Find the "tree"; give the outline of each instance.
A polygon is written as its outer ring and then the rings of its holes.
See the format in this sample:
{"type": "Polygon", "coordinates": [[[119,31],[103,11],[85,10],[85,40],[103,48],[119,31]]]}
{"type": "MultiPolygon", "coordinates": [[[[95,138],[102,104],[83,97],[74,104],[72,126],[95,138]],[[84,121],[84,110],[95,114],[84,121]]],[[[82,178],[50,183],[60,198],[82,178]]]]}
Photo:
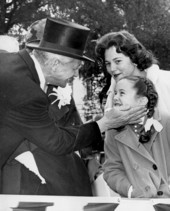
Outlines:
{"type": "Polygon", "coordinates": [[[170,62],[169,64],[170,56],[170,50],[169,46],[170,42],[169,33],[170,35],[170,0],[132,0],[117,0],[118,7],[123,11],[126,23],[124,27],[126,29],[132,33],[149,49],[153,52],[160,62],[161,68],[170,69],[170,62]]]}
{"type": "Polygon", "coordinates": [[[26,26],[29,21],[28,22],[28,17],[32,20],[36,20],[37,18],[36,14],[37,8],[41,7],[42,5],[42,1],[38,0],[34,1],[36,0],[1,0],[0,3],[0,16],[1,14],[0,23],[0,34],[7,34],[11,28],[15,25],[22,25],[22,27],[26,26]]]}

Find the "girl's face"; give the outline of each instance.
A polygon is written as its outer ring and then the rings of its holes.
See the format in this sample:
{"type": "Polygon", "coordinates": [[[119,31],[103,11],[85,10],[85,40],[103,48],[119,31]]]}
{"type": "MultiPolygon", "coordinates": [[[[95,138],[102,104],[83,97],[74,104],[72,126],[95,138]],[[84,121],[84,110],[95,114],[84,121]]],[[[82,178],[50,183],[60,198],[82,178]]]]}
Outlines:
{"type": "Polygon", "coordinates": [[[120,79],[122,80],[118,81],[115,87],[115,93],[113,101],[114,106],[120,107],[121,106],[127,106],[127,105],[132,107],[140,105],[144,105],[144,98],[146,98],[147,97],[139,96],[137,95],[137,91],[134,87],[134,83],[126,79],[120,79]]]}
{"type": "Polygon", "coordinates": [[[109,74],[117,81],[121,78],[125,76],[135,75],[139,75],[140,73],[140,71],[139,71],[134,63],[132,63],[131,59],[127,56],[126,56],[122,53],[118,53],[116,52],[116,48],[113,46],[108,49],[106,49],[105,54],[105,62],[106,68],[109,74]]]}

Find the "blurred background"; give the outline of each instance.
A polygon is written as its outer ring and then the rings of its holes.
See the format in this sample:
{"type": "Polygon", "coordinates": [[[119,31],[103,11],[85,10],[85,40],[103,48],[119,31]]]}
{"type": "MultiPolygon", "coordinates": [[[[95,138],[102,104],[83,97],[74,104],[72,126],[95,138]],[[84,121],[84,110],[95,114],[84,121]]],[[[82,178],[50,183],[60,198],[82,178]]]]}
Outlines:
{"type": "MultiPolygon", "coordinates": [[[[170,70],[170,0],[0,0],[0,35],[8,34],[17,38],[22,48],[25,42],[24,37],[27,31],[29,25],[35,21],[49,16],[62,18],[79,23],[90,28],[91,30],[87,47],[87,54],[95,59],[94,49],[96,40],[102,35],[109,32],[125,29],[134,34],[147,48],[151,50],[160,62],[160,68],[163,69],[170,70]]],[[[110,82],[110,76],[97,63],[91,64],[87,62],[80,71],[79,79],[77,79],[71,84],[75,100],[81,116],[85,121],[102,112],[99,101],[99,93],[106,92],[110,82]]]]}

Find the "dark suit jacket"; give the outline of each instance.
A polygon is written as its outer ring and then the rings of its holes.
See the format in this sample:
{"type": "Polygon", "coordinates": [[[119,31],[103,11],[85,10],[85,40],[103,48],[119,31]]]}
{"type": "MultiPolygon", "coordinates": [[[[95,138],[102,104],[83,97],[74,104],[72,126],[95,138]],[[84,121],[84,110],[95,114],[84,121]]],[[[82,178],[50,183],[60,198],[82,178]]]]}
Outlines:
{"type": "MultiPolygon", "coordinates": [[[[29,142],[23,142],[11,156],[5,165],[2,170],[2,176],[3,180],[2,185],[2,194],[11,194],[44,195],[59,195],[82,196],[92,196],[92,192],[91,187],[90,180],[87,169],[82,159],[74,152],[67,155],[59,156],[52,156],[29,142]],[[16,161],[14,157],[26,151],[31,151],[33,154],[39,171],[46,181],[46,184],[42,185],[40,180],[37,176],[24,166],[16,161]]],[[[49,110],[50,115],[56,124],[60,126],[81,125],[82,121],[75,105],[74,99],[72,97],[70,104],[63,106],[59,109],[58,105],[58,101],[50,105],[49,110]]],[[[47,93],[49,97],[51,102],[52,102],[57,98],[52,95],[49,96],[53,91],[53,86],[49,85],[48,88],[47,93]]]]}
{"type": "Polygon", "coordinates": [[[0,165],[1,169],[9,157],[24,140],[26,139],[38,146],[42,151],[55,157],[58,156],[71,153],[75,151],[93,144],[95,145],[101,138],[100,130],[95,122],[90,123],[75,127],[63,128],[59,128],[50,117],[48,111],[50,102],[46,94],[41,89],[39,85],[39,79],[33,62],[26,50],[23,50],[18,53],[1,53],[0,56],[0,113],[0,165]]]}

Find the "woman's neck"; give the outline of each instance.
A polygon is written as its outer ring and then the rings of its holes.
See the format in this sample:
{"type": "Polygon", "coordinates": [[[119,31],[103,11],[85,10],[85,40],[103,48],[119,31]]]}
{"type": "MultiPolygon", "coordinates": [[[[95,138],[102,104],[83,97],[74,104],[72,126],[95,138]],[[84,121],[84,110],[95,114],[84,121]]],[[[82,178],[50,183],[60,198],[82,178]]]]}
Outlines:
{"type": "Polygon", "coordinates": [[[134,76],[146,77],[146,72],[145,71],[141,71],[138,69],[136,69],[135,73],[134,71],[134,76]]]}

